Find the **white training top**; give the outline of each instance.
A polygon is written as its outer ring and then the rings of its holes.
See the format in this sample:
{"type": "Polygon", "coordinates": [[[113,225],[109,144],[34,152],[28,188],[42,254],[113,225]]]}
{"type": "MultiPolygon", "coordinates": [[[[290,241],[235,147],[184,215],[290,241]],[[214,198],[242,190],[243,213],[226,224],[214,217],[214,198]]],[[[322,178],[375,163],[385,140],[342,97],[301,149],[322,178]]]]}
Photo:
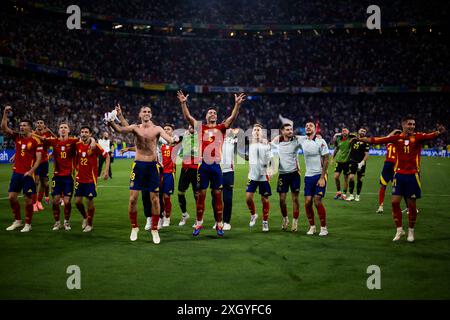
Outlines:
{"type": "Polygon", "coordinates": [[[268,170],[270,167],[270,163],[273,157],[273,154],[269,143],[251,142],[249,148],[249,170],[248,179],[255,181],[268,181],[268,170]]]}
{"type": "Polygon", "coordinates": [[[294,136],[291,141],[275,143],[278,145],[279,163],[279,174],[286,174],[298,171],[299,169],[298,160],[297,155],[298,157],[298,151],[300,147],[300,143],[298,139],[299,136],[294,136]]]}
{"type": "Polygon", "coordinates": [[[227,136],[224,140],[222,147],[222,156],[221,163],[222,173],[231,172],[235,171],[234,170],[235,147],[235,146],[237,142],[237,138],[235,137],[231,137],[227,136]]]}
{"type": "Polygon", "coordinates": [[[100,139],[99,138],[98,143],[102,148],[105,152],[109,153],[112,150],[110,149],[111,141],[108,139],[100,139]]]}
{"type": "Polygon", "coordinates": [[[307,177],[318,175],[322,173],[322,156],[329,154],[329,150],[326,141],[320,138],[310,139],[306,136],[298,136],[298,139],[303,150],[306,168],[305,176],[309,176],[307,177]]]}

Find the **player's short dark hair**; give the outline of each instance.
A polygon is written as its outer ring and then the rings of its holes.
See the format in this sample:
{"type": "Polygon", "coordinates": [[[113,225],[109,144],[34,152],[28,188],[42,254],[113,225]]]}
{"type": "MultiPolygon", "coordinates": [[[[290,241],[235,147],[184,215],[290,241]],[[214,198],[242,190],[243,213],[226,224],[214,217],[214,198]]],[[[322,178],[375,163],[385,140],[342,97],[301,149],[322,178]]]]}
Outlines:
{"type": "Polygon", "coordinates": [[[416,120],[414,119],[416,118],[411,115],[407,115],[403,117],[401,122],[404,123],[408,121],[409,120],[416,120]]]}
{"type": "Polygon", "coordinates": [[[90,134],[91,132],[92,134],[92,130],[91,127],[87,126],[83,126],[80,128],[80,132],[84,129],[88,129],[90,134]]]}
{"type": "Polygon", "coordinates": [[[252,126],[254,127],[258,127],[262,129],[264,128],[262,124],[260,123],[256,123],[252,126]]]}
{"type": "Polygon", "coordinates": [[[285,128],[291,126],[289,127],[293,127],[292,124],[288,123],[284,123],[280,128],[280,130],[284,130],[285,128]]]}
{"type": "Polygon", "coordinates": [[[45,123],[45,120],[42,118],[38,118],[36,121],[36,122],[41,121],[45,123]]]}
{"type": "Polygon", "coordinates": [[[58,128],[62,125],[64,124],[68,126],[70,128],[69,122],[67,121],[63,121],[58,124],[58,128]]]}
{"type": "Polygon", "coordinates": [[[163,126],[163,128],[167,127],[171,127],[173,131],[174,129],[175,131],[175,127],[174,124],[169,123],[165,123],[163,126]]]}
{"type": "Polygon", "coordinates": [[[150,106],[146,105],[142,105],[140,109],[140,113],[142,110],[142,109],[147,108],[149,108],[151,113],[152,111],[152,110],[150,106]]]}
{"type": "Polygon", "coordinates": [[[31,127],[32,127],[32,121],[28,119],[24,119],[19,122],[21,123],[25,122],[26,123],[31,127]]]}
{"type": "Polygon", "coordinates": [[[361,126],[360,129],[364,129],[367,133],[368,132],[368,128],[364,126],[361,126]]]}
{"type": "Polygon", "coordinates": [[[209,107],[206,112],[209,112],[211,110],[215,111],[217,113],[218,112],[217,107],[213,106],[211,107],[209,107]]]}

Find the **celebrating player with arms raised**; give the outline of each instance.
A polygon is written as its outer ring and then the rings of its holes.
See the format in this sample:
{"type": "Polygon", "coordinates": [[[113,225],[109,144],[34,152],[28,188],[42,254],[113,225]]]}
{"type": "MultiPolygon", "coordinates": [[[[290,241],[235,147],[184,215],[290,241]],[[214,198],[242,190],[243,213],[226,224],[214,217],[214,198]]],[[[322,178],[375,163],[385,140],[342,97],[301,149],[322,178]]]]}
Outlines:
{"type": "Polygon", "coordinates": [[[202,227],[206,193],[209,184],[213,192],[214,200],[214,204],[216,208],[217,220],[216,230],[218,236],[223,236],[223,230],[222,215],[223,211],[222,192],[223,179],[220,165],[222,145],[227,128],[229,128],[237,117],[241,105],[245,100],[245,94],[235,95],[235,103],[231,115],[223,123],[217,124],[217,111],[213,108],[208,109],[206,115],[206,124],[199,123],[190,113],[187,104],[187,99],[188,95],[185,96],[182,91],[178,91],[178,98],[182,108],[183,115],[190,125],[198,129],[201,140],[202,161],[198,169],[199,183],[199,190],[197,202],[197,220],[193,236],[198,236],[202,227]]]}
{"type": "Polygon", "coordinates": [[[433,139],[444,133],[446,129],[442,126],[438,126],[438,130],[427,134],[415,132],[415,121],[413,117],[409,116],[402,119],[402,127],[403,131],[400,135],[396,135],[380,138],[376,137],[372,138],[358,138],[362,141],[377,144],[393,143],[396,149],[397,155],[397,160],[395,166],[395,174],[393,179],[392,200],[393,217],[397,228],[396,234],[393,241],[397,241],[405,234],[402,224],[402,212],[400,206],[401,201],[403,197],[407,197],[409,225],[407,241],[412,242],[415,240],[414,229],[416,221],[417,212],[416,207],[416,199],[421,198],[421,186],[419,174],[420,166],[420,155],[423,141],[433,139]]]}
{"type": "Polygon", "coordinates": [[[141,106],[139,114],[141,125],[134,124],[127,126],[120,126],[116,124],[112,118],[107,119],[110,126],[116,131],[120,133],[130,133],[134,135],[136,150],[136,155],[131,174],[130,181],[129,216],[132,228],[130,239],[132,241],[136,241],[138,236],[139,229],[137,221],[137,204],[140,190],[149,190],[152,204],[152,228],[151,232],[154,244],[160,243],[160,239],[158,231],[158,226],[160,210],[159,197],[159,191],[160,179],[157,164],[157,142],[160,136],[170,144],[173,143],[175,138],[170,137],[160,126],[155,126],[151,120],[152,116],[151,108],[147,106],[141,106]]]}
{"type": "Polygon", "coordinates": [[[33,213],[33,204],[32,196],[36,194],[36,186],[33,177],[35,171],[39,165],[41,160],[42,144],[39,139],[32,137],[32,123],[28,120],[24,120],[20,122],[20,132],[16,134],[8,125],[7,120],[8,114],[13,111],[11,106],[6,106],[3,115],[1,123],[1,128],[4,133],[12,136],[15,142],[16,152],[13,168],[13,172],[8,192],[8,197],[15,219],[12,225],[5,230],[11,231],[23,226],[22,222],[18,197],[19,192],[23,191],[25,200],[25,210],[26,212],[25,225],[21,232],[28,232],[32,230],[31,225],[33,213]]]}

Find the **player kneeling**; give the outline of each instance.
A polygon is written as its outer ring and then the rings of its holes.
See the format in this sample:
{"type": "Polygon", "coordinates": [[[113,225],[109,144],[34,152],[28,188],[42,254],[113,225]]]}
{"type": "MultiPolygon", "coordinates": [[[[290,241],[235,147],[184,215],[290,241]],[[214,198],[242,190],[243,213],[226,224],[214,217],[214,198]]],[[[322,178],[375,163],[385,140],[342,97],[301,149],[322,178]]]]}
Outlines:
{"type": "Polygon", "coordinates": [[[81,141],[76,144],[76,166],[77,172],[75,188],[75,199],[77,208],[83,217],[83,221],[82,226],[83,232],[90,232],[93,227],[93,217],[95,212],[94,199],[97,195],[97,183],[98,163],[99,156],[106,158],[106,165],[102,175],[105,181],[108,179],[108,175],[110,163],[110,155],[102,149],[97,143],[93,149],[90,145],[92,132],[90,128],[85,126],[81,128],[81,134],[80,132],[81,141]],[[87,198],[87,204],[88,210],[87,215],[83,202],[83,197],[87,198]]]}

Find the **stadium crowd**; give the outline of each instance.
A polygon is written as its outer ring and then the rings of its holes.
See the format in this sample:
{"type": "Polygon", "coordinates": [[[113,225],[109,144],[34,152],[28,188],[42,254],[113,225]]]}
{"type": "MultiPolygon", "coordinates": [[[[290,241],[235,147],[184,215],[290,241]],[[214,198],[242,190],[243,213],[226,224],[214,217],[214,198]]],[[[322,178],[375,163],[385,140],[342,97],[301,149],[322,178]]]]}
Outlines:
{"type": "MultiPolygon", "coordinates": [[[[17,63],[31,62],[86,73],[96,77],[176,84],[180,86],[194,85],[287,87],[294,86],[448,86],[450,82],[450,54],[445,39],[449,35],[439,32],[393,31],[367,34],[350,32],[333,33],[319,30],[316,34],[299,34],[295,36],[230,37],[224,38],[209,37],[151,36],[111,33],[85,28],[81,30],[68,30],[64,19],[43,19],[43,16],[25,11],[12,14],[10,8],[0,13],[0,56],[16,59],[17,63]]],[[[413,94],[399,94],[353,95],[347,94],[261,95],[249,96],[235,125],[247,129],[256,121],[271,129],[280,127],[279,114],[292,119],[299,133],[307,120],[319,121],[323,136],[328,142],[344,125],[355,131],[358,126],[367,126],[371,135],[383,135],[398,127],[401,114],[416,114],[420,130],[427,131],[439,121],[448,122],[450,113],[447,107],[448,97],[443,93],[413,94]]],[[[111,110],[119,101],[130,120],[137,121],[137,108],[145,104],[152,105],[157,123],[172,122],[178,128],[185,127],[174,92],[156,94],[140,90],[101,86],[15,70],[0,65],[0,105],[11,104],[15,111],[10,121],[16,126],[19,119],[42,117],[53,130],[61,120],[67,119],[72,123],[74,133],[84,124],[92,126],[96,135],[105,129],[102,119],[103,113],[111,110]]],[[[172,22],[257,23],[326,23],[360,21],[366,18],[366,3],[344,4],[339,1],[284,1],[280,2],[235,0],[227,1],[153,1],[133,0],[125,2],[101,1],[78,1],[83,11],[109,15],[172,22]]],[[[415,7],[401,0],[377,2],[379,6],[387,5],[393,10],[383,10],[383,19],[387,21],[403,21],[440,20],[449,10],[444,6],[431,6],[429,1],[420,1],[415,7]]],[[[191,94],[190,103],[196,118],[203,118],[202,110],[208,106],[219,106],[219,115],[229,114],[232,103],[232,94],[191,94]]],[[[64,0],[41,0],[43,4],[64,7],[74,3],[64,0]]],[[[429,145],[445,147],[442,139],[437,139],[429,145]]],[[[128,137],[114,136],[117,142],[128,137]]],[[[4,147],[8,147],[10,140],[5,140],[4,147]]]]}
{"type": "MultiPolygon", "coordinates": [[[[399,127],[402,115],[413,114],[417,117],[418,131],[430,131],[439,122],[449,126],[450,110],[447,106],[448,97],[444,94],[433,93],[429,94],[380,94],[376,95],[320,94],[298,95],[264,95],[250,96],[242,108],[235,126],[245,129],[250,128],[253,123],[258,122],[268,129],[280,128],[279,114],[292,120],[298,133],[303,133],[303,126],[308,121],[319,121],[322,135],[329,143],[335,133],[345,126],[355,132],[359,126],[368,126],[368,134],[372,136],[382,136],[399,127]]],[[[132,123],[138,122],[137,114],[141,105],[151,105],[155,120],[157,124],[172,123],[178,128],[186,128],[187,124],[180,115],[180,108],[174,91],[163,94],[152,94],[145,91],[88,85],[82,82],[56,79],[45,76],[18,72],[12,69],[0,68],[0,106],[10,104],[14,109],[13,115],[10,119],[11,125],[17,127],[19,119],[28,118],[32,119],[43,118],[49,127],[56,131],[57,125],[61,120],[69,120],[72,125],[72,132],[77,133],[82,125],[88,125],[92,127],[96,136],[106,129],[102,121],[104,113],[112,110],[117,103],[121,104],[127,118],[132,123]]],[[[190,103],[192,114],[199,119],[204,119],[204,109],[215,105],[219,112],[219,121],[230,112],[233,105],[233,94],[216,94],[200,95],[190,94],[190,103]]],[[[446,148],[445,136],[427,144],[440,148],[446,148]]],[[[130,137],[112,134],[115,141],[131,143],[130,137]]],[[[6,138],[4,148],[10,147],[11,140],[6,138]]]]}
{"type": "Polygon", "coordinates": [[[157,83],[174,83],[182,85],[249,86],[281,87],[298,86],[436,86],[450,84],[450,52],[446,47],[443,35],[434,34],[380,35],[360,36],[344,34],[339,35],[327,33],[319,36],[300,36],[287,39],[282,37],[217,40],[200,38],[128,36],[107,34],[90,30],[72,31],[65,29],[65,22],[45,21],[23,23],[21,19],[12,20],[0,14],[0,32],[6,36],[0,43],[0,56],[87,73],[100,78],[109,78],[157,83]]]}
{"type": "MultiPolygon", "coordinates": [[[[69,0],[40,0],[38,1],[19,1],[23,3],[29,2],[42,3],[48,6],[58,7],[64,9],[73,4],[79,5],[82,11],[110,16],[156,21],[180,23],[253,24],[275,23],[284,24],[300,24],[350,22],[356,21],[361,22],[365,21],[367,16],[366,8],[374,3],[368,0],[349,2],[351,1],[335,1],[321,0],[317,1],[295,0],[274,1],[270,0],[210,0],[206,1],[200,0],[181,1],[173,0],[160,1],[154,0],[140,0],[118,1],[101,0],[93,1],[81,0],[77,1],[69,0]]],[[[415,5],[411,5],[411,1],[397,0],[379,0],[375,3],[382,9],[384,21],[417,21],[429,20],[446,21],[450,9],[441,1],[433,0],[426,0],[414,1],[415,5]]]]}

